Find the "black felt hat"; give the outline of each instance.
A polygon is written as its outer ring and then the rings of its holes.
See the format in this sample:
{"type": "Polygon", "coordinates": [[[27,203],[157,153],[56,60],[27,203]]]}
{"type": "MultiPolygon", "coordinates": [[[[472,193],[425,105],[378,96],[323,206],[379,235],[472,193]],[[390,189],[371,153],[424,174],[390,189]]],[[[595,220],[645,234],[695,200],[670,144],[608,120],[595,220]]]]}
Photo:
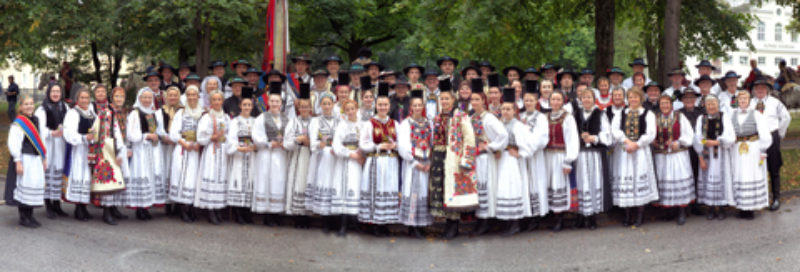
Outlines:
{"type": "Polygon", "coordinates": [[[453,88],[452,83],[449,78],[445,78],[440,80],[438,85],[440,92],[449,92],[453,91],[453,88]]]}
{"type": "Polygon", "coordinates": [[[656,87],[658,88],[660,93],[663,93],[663,88],[659,83],[654,80],[652,81],[651,81],[645,85],[644,89],[645,93],[650,87],[656,87]]]}
{"type": "Polygon", "coordinates": [[[282,83],[280,82],[270,82],[269,85],[269,93],[272,94],[276,94],[280,95],[282,91],[282,83]]]}
{"type": "Polygon", "coordinates": [[[246,65],[248,67],[252,67],[252,65],[245,59],[240,59],[231,63],[231,68],[234,69],[235,69],[237,65],[246,65]]]}
{"type": "Polygon", "coordinates": [[[694,81],[694,84],[697,86],[699,86],[699,83],[703,81],[710,81],[713,86],[714,82],[714,81],[710,76],[706,75],[702,75],[702,76],[694,81]]]}
{"type": "Polygon", "coordinates": [[[349,86],[350,82],[350,80],[349,73],[347,72],[340,71],[338,74],[337,82],[337,86],[346,85],[344,86],[349,86]]]}
{"type": "Polygon", "coordinates": [[[480,76],[482,75],[482,73],[478,67],[474,66],[466,66],[468,67],[464,67],[460,72],[460,73],[462,77],[466,77],[466,75],[467,71],[472,70],[476,71],[477,75],[480,76]]]}
{"type": "Polygon", "coordinates": [[[425,72],[425,68],[422,66],[415,63],[412,63],[407,66],[403,68],[403,73],[407,75],[410,69],[415,68],[417,68],[420,72],[420,74],[424,74],[425,72]]]}
{"type": "Polygon", "coordinates": [[[310,84],[308,83],[301,83],[299,87],[299,94],[298,99],[310,99],[310,84]]]}
{"type": "Polygon", "coordinates": [[[161,72],[165,69],[167,69],[171,70],[175,75],[176,69],[172,66],[166,63],[164,64],[158,68],[158,73],[163,73],[161,72]]]}
{"type": "Polygon", "coordinates": [[[492,73],[493,72],[495,71],[495,66],[491,65],[490,62],[486,61],[481,61],[478,66],[479,68],[484,67],[488,67],[492,73]]]}
{"type": "MultiPolygon", "coordinates": [[[[262,72],[257,68],[252,67],[248,67],[248,69],[242,74],[245,75],[245,76],[251,73],[254,73],[258,75],[261,75],[262,72]]],[[[274,71],[278,71],[275,69],[271,70],[274,71]]]]}
{"type": "Polygon", "coordinates": [[[517,71],[518,75],[522,76],[523,72],[524,71],[520,68],[516,66],[510,66],[503,69],[503,73],[507,78],[509,71],[513,70],[516,71],[517,71]]]}
{"type": "MultiPolygon", "coordinates": [[[[262,75],[262,79],[264,82],[268,82],[270,80],[268,80],[270,76],[275,75],[279,76],[281,80],[281,82],[285,82],[287,78],[286,77],[285,75],[278,70],[277,69],[273,69],[269,71],[271,72],[265,73],[267,74],[262,75]]],[[[255,68],[250,68],[253,69],[255,68]]]]}
{"type": "Polygon", "coordinates": [[[754,81],[751,87],[751,92],[753,88],[754,89],[755,86],[762,85],[769,86],[767,87],[771,90],[773,90],[773,85],[768,82],[767,78],[766,78],[762,76],[758,76],[754,81]]]}
{"type": "Polygon", "coordinates": [[[404,85],[409,88],[410,88],[410,84],[407,79],[401,77],[401,78],[395,81],[395,83],[390,86],[393,90],[396,86],[400,85],[404,85]]]}
{"type": "Polygon", "coordinates": [[[378,92],[377,97],[388,97],[389,95],[389,84],[385,82],[380,82],[378,86],[378,92]]]}
{"type": "Polygon", "coordinates": [[[483,92],[483,80],[480,78],[473,78],[470,83],[470,86],[473,93],[476,93],[483,92]]]}
{"type": "Polygon", "coordinates": [[[227,62],[220,60],[215,60],[209,65],[209,69],[213,70],[216,67],[225,67],[227,64],[227,62]]]}
{"type": "Polygon", "coordinates": [[[371,77],[367,76],[361,76],[360,79],[361,89],[363,90],[370,89],[373,87],[371,81],[372,83],[371,77]]]}
{"type": "Polygon", "coordinates": [[[378,67],[379,72],[380,71],[384,70],[384,66],[377,62],[373,61],[363,65],[363,68],[368,71],[371,66],[375,66],[378,67]]]}
{"type": "Polygon", "coordinates": [[[500,85],[499,79],[499,75],[496,73],[492,73],[487,76],[487,79],[489,87],[499,87],[500,85]]]}
{"type": "Polygon", "coordinates": [[[343,61],[340,57],[336,55],[332,55],[324,60],[323,62],[326,66],[329,62],[336,62],[340,64],[340,66],[343,62],[343,61]]]}
{"type": "Polygon", "coordinates": [[[300,61],[304,61],[310,65],[312,63],[312,59],[306,54],[301,54],[291,58],[292,62],[295,63],[299,62],[300,61]]]}
{"type": "Polygon", "coordinates": [[[699,69],[701,67],[709,67],[714,71],[718,69],[710,63],[710,61],[703,59],[705,60],[701,60],[695,67],[699,69]]]}
{"type": "Polygon", "coordinates": [[[148,78],[154,76],[159,78],[159,80],[163,78],[162,77],[159,72],[154,71],[152,71],[148,73],[143,77],[143,81],[147,81],[148,78]]]}
{"type": "Polygon", "coordinates": [[[525,92],[528,93],[538,94],[540,93],[539,86],[539,82],[535,80],[526,80],[524,84],[525,84],[525,92]]]}
{"type": "Polygon", "coordinates": [[[648,66],[642,58],[635,58],[633,62],[628,64],[630,65],[628,66],[632,67],[636,65],[643,65],[641,66],[647,67],[648,66]]]}
{"type": "Polygon", "coordinates": [[[449,61],[453,62],[454,66],[458,66],[459,61],[458,60],[447,55],[445,55],[441,57],[436,61],[437,65],[437,66],[441,66],[444,61],[449,61]]]}
{"type": "Polygon", "coordinates": [[[510,87],[505,87],[507,88],[503,88],[502,98],[502,102],[505,103],[515,103],[516,100],[515,89],[510,87]]]}

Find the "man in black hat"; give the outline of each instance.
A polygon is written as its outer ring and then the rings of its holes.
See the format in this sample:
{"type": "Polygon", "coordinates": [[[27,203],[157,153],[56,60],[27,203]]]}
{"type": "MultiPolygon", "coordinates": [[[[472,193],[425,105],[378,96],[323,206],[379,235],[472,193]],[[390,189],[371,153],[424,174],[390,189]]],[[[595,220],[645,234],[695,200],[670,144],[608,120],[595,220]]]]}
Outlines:
{"type": "Polygon", "coordinates": [[[685,73],[682,69],[678,68],[674,68],[667,74],[669,78],[671,85],[670,87],[664,90],[664,94],[673,97],[673,101],[678,99],[676,98],[686,87],[682,85],[683,81],[685,78],[685,73]]]}
{"type": "MultiPolygon", "coordinates": [[[[240,103],[242,99],[246,97],[252,99],[254,95],[254,91],[252,87],[247,86],[247,81],[239,77],[235,77],[230,81],[232,96],[225,99],[223,103],[223,111],[227,114],[232,117],[238,116],[241,111],[240,107],[240,103]]],[[[251,113],[252,116],[256,116],[260,114],[259,108],[254,107],[251,113]]]]}
{"type": "MultiPolygon", "coordinates": [[[[304,54],[300,54],[291,58],[294,68],[294,72],[288,74],[286,82],[289,91],[283,94],[284,103],[290,102],[293,107],[293,101],[296,97],[299,91],[299,84],[304,83],[312,84],[312,77],[309,72],[310,67],[312,63],[311,59],[308,55],[304,54]],[[290,98],[288,99],[291,101],[287,101],[287,94],[290,98]]],[[[290,113],[286,113],[287,115],[290,113]]]]}
{"type": "MultiPolygon", "coordinates": [[[[651,81],[644,72],[644,69],[648,66],[642,58],[635,58],[633,62],[628,64],[632,70],[632,75],[636,74],[637,73],[641,73],[645,74],[645,84],[649,83],[651,81]]],[[[622,87],[626,90],[627,90],[634,86],[633,77],[633,76],[626,78],[622,83],[622,87]]]]}
{"type": "Polygon", "coordinates": [[[558,84],[560,91],[565,94],[568,99],[570,103],[575,102],[577,103],[577,93],[575,90],[575,86],[574,81],[576,78],[576,73],[572,69],[567,67],[562,70],[557,76],[558,84]]]}
{"type": "Polygon", "coordinates": [[[405,78],[401,78],[391,85],[389,86],[395,91],[394,94],[390,95],[390,107],[389,116],[398,122],[402,122],[410,113],[410,101],[409,92],[411,87],[409,82],[405,78]]]}
{"type": "MultiPolygon", "coordinates": [[[[705,114],[705,100],[707,96],[711,94],[711,90],[714,83],[714,80],[710,76],[704,75],[694,81],[695,86],[697,86],[697,90],[700,94],[696,107],[698,107],[705,114]]],[[[685,104],[681,106],[686,106],[685,104]]]]}
{"type": "Polygon", "coordinates": [[[161,75],[155,71],[151,71],[143,77],[143,79],[148,87],[153,91],[154,95],[154,99],[153,103],[154,103],[156,109],[159,109],[161,105],[163,105],[162,89],[160,87],[161,83],[162,85],[161,75]]]}
{"type": "Polygon", "coordinates": [[[597,93],[597,89],[593,87],[594,85],[594,71],[590,68],[586,67],[586,68],[581,69],[579,76],[579,83],[585,84],[587,86],[592,89],[597,93]]]}
{"type": "Polygon", "coordinates": [[[211,74],[215,76],[220,79],[221,82],[219,82],[220,90],[223,90],[227,84],[227,79],[225,76],[227,63],[224,61],[218,60],[214,60],[209,66],[210,71],[211,69],[211,74]]]}
{"type": "Polygon", "coordinates": [[[423,74],[424,86],[424,97],[426,114],[429,120],[435,120],[433,119],[438,113],[438,108],[439,82],[438,78],[439,74],[433,69],[429,69],[423,74]]]}
{"type": "Polygon", "coordinates": [[[738,103],[736,97],[736,92],[739,90],[738,85],[738,81],[742,77],[732,70],[729,70],[722,79],[725,87],[725,91],[720,92],[718,96],[719,100],[719,106],[721,112],[729,113],[738,108],[738,103]]]}
{"type": "Polygon", "coordinates": [[[783,163],[780,147],[781,140],[785,137],[787,130],[792,118],[784,104],[776,98],[769,95],[772,90],[772,85],[765,79],[761,78],[754,81],[752,90],[753,96],[750,103],[749,108],[757,110],[762,113],[767,127],[771,133],[772,141],[770,146],[767,150],[767,168],[769,173],[771,189],[773,198],[770,207],[771,212],[780,209],[780,169],[783,163]]]}
{"type": "MultiPolygon", "coordinates": [[[[698,70],[698,78],[705,76],[707,76],[710,78],[713,71],[717,70],[717,68],[711,64],[709,60],[701,60],[700,63],[695,66],[698,70]]],[[[710,89],[710,93],[717,95],[721,90],[721,88],[717,82],[712,79],[712,85],[710,89]]],[[[690,87],[702,92],[694,82],[690,87]]]]}
{"type": "Polygon", "coordinates": [[[181,90],[182,95],[186,87],[185,83],[185,78],[191,73],[192,73],[194,68],[186,62],[184,62],[179,65],[178,72],[177,71],[178,77],[178,84],[181,90]]]}
{"type": "Polygon", "coordinates": [[[194,73],[190,73],[184,78],[182,84],[183,82],[184,89],[190,86],[196,86],[199,90],[201,83],[202,79],[196,74],[194,73]]]}
{"type": "Polygon", "coordinates": [[[553,86],[558,85],[556,77],[560,68],[560,67],[550,63],[545,63],[540,70],[543,77],[548,80],[552,81],[555,85],[553,86]]]}
{"type": "Polygon", "coordinates": [[[343,62],[343,61],[340,57],[336,55],[332,55],[325,60],[323,64],[324,64],[329,75],[328,81],[333,82],[338,80],[339,71],[343,62]]]}
{"type": "Polygon", "coordinates": [[[655,81],[650,81],[652,82],[647,83],[645,87],[645,93],[646,97],[645,101],[642,106],[657,115],[660,111],[659,100],[661,96],[663,90],[659,83],[655,81]]]}
{"type": "Polygon", "coordinates": [[[403,72],[408,79],[409,84],[411,85],[411,89],[423,89],[425,85],[421,82],[422,80],[422,76],[425,71],[423,67],[415,63],[411,63],[403,69],[403,72]]]}
{"type": "Polygon", "coordinates": [[[158,71],[162,78],[162,82],[160,83],[159,88],[166,91],[166,87],[173,84],[173,78],[175,74],[175,69],[170,65],[165,63],[165,64],[159,67],[158,71]]]}
{"type": "Polygon", "coordinates": [[[236,61],[235,61],[231,64],[232,68],[240,78],[245,78],[244,73],[248,68],[252,67],[252,65],[245,59],[240,59],[236,61]]]}
{"type": "MultiPolygon", "coordinates": [[[[673,102],[673,109],[682,113],[692,125],[696,124],[698,118],[704,113],[700,108],[696,107],[697,99],[700,95],[694,88],[684,88],[681,92],[676,93],[677,99],[678,101],[673,102]],[[678,104],[682,107],[677,108],[678,104]]],[[[689,148],[690,161],[692,169],[695,187],[695,191],[697,191],[697,184],[699,167],[698,154],[694,148],[689,148]]],[[[693,203],[691,206],[691,213],[695,215],[702,215],[703,213],[699,208],[699,204],[693,203]]]]}
{"type": "Polygon", "coordinates": [[[506,77],[509,84],[513,81],[516,80],[520,80],[521,74],[522,76],[523,71],[522,69],[516,66],[510,66],[503,69],[503,73],[506,77]]]}
{"type": "MultiPolygon", "coordinates": [[[[254,90],[255,94],[261,96],[259,95],[263,94],[263,90],[259,87],[259,80],[261,77],[262,73],[259,69],[252,67],[250,67],[244,72],[245,78],[244,78],[247,82],[247,86],[252,87],[254,90]]],[[[273,71],[278,71],[275,69],[273,69],[273,71]]]]}
{"type": "Polygon", "coordinates": [[[383,66],[382,65],[378,63],[373,61],[368,63],[364,66],[364,68],[371,79],[371,84],[373,87],[378,86],[378,84],[380,80],[381,71],[383,70],[383,66]]]}
{"type": "MultiPolygon", "coordinates": [[[[495,71],[495,67],[489,62],[487,61],[483,61],[478,64],[478,66],[481,72],[481,77],[484,81],[488,81],[488,74],[492,73],[495,71]]],[[[484,82],[487,83],[488,85],[488,82],[484,82]]]]}
{"type": "Polygon", "coordinates": [[[398,75],[398,72],[397,72],[393,70],[389,69],[381,72],[379,79],[380,82],[385,82],[389,84],[391,86],[396,83],[398,75]]]}
{"type": "Polygon", "coordinates": [[[523,71],[523,83],[525,83],[528,81],[538,81],[540,77],[540,72],[534,67],[530,67],[523,71]]]}
{"type": "MultiPolygon", "coordinates": [[[[9,120],[14,120],[16,117],[16,107],[17,99],[19,96],[19,86],[15,83],[15,79],[13,75],[9,75],[8,78],[8,86],[5,91],[6,96],[8,104],[8,112],[9,120]]],[[[1,85],[0,88],[1,90],[1,85]]],[[[45,98],[48,99],[50,98],[45,98]]]]}
{"type": "Polygon", "coordinates": [[[441,73],[440,78],[450,77],[451,86],[459,86],[461,80],[455,70],[458,65],[458,59],[453,58],[447,55],[444,55],[437,60],[437,65],[440,69],[441,73]]]}
{"type": "Polygon", "coordinates": [[[331,96],[336,97],[331,90],[333,87],[333,83],[328,81],[330,77],[327,71],[328,70],[318,69],[312,73],[314,83],[311,87],[311,94],[310,96],[312,108],[312,115],[318,115],[322,113],[321,105],[319,100],[317,98],[321,97],[322,93],[329,93],[331,96]]]}
{"type": "Polygon", "coordinates": [[[462,69],[460,73],[463,80],[470,81],[475,78],[482,78],[482,76],[481,72],[479,68],[475,66],[467,66],[462,69]]]}
{"type": "Polygon", "coordinates": [[[606,74],[609,79],[610,83],[610,89],[613,92],[614,89],[619,88],[623,88],[623,90],[625,90],[622,86],[622,82],[624,79],[625,75],[624,70],[623,72],[621,68],[615,66],[607,69],[606,74]]]}

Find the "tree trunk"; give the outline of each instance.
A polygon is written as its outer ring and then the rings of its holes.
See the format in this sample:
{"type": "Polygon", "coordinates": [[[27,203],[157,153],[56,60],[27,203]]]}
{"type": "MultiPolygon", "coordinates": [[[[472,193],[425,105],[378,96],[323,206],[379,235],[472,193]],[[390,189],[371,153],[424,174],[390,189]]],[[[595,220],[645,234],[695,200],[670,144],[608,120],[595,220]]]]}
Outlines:
{"type": "Polygon", "coordinates": [[[666,4],[663,31],[663,42],[662,46],[663,50],[663,58],[660,63],[660,75],[663,79],[665,85],[672,83],[666,82],[670,79],[667,74],[671,70],[679,67],[680,60],[679,51],[680,12],[681,0],[667,0],[666,4]]]}
{"type": "Polygon", "coordinates": [[[119,77],[119,71],[121,70],[121,66],[123,57],[123,52],[124,52],[123,48],[122,48],[117,45],[118,46],[115,46],[114,54],[114,59],[111,72],[110,80],[111,88],[113,88],[117,86],[117,81],[119,77]]]}
{"type": "Polygon", "coordinates": [[[211,28],[208,17],[209,15],[198,10],[195,18],[193,22],[196,34],[197,43],[196,50],[196,64],[197,74],[202,77],[206,76],[208,73],[208,68],[210,61],[211,28]]]}
{"type": "Polygon", "coordinates": [[[100,62],[97,43],[95,41],[91,41],[90,46],[91,48],[92,58],[94,69],[95,79],[98,83],[102,83],[102,77],[101,72],[102,66],[100,62]]]}
{"type": "Polygon", "coordinates": [[[596,44],[595,63],[596,76],[606,76],[606,70],[614,65],[614,56],[615,52],[614,43],[615,17],[615,0],[595,0],[595,40],[596,44]]]}
{"type": "Polygon", "coordinates": [[[188,62],[189,58],[189,49],[187,48],[182,44],[178,46],[178,65],[182,64],[183,63],[188,62]]]}
{"type": "Polygon", "coordinates": [[[657,32],[652,32],[651,34],[647,34],[645,40],[646,57],[647,63],[649,68],[646,74],[651,80],[658,80],[654,76],[658,67],[658,62],[659,48],[658,37],[661,34],[657,32]]]}

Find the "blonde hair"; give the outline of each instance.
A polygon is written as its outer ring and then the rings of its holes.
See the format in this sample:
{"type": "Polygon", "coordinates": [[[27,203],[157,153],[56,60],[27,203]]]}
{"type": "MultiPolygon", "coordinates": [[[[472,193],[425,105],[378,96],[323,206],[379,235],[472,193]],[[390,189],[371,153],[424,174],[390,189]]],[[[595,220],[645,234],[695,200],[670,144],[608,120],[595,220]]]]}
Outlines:
{"type": "Polygon", "coordinates": [[[15,112],[18,116],[21,112],[21,107],[24,102],[28,99],[30,99],[34,101],[35,104],[35,100],[33,96],[29,94],[25,93],[27,94],[20,94],[20,98],[17,102],[16,105],[15,112]]]}
{"type": "Polygon", "coordinates": [[[582,97],[583,95],[587,93],[591,95],[594,101],[595,98],[596,100],[595,94],[593,90],[594,89],[586,88],[578,92],[578,98],[582,97]]]}
{"type": "Polygon", "coordinates": [[[626,96],[629,97],[632,95],[637,95],[643,103],[645,99],[644,92],[639,88],[640,87],[634,86],[627,91],[626,96]]]}

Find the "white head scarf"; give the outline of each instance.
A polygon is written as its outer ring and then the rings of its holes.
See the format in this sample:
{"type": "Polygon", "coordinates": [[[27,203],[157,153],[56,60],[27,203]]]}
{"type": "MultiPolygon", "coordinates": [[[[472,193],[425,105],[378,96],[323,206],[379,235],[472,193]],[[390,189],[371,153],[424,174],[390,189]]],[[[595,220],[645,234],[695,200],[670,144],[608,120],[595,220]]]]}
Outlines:
{"type": "Polygon", "coordinates": [[[132,106],[136,109],[140,110],[146,114],[152,114],[155,110],[154,102],[153,104],[152,101],[149,107],[147,107],[143,106],[140,102],[140,97],[143,93],[148,92],[152,94],[154,94],[152,90],[148,87],[143,87],[138,91],[135,104],[132,106]]]}
{"type": "Polygon", "coordinates": [[[222,85],[222,81],[217,77],[212,75],[210,76],[206,76],[201,83],[200,87],[199,100],[201,104],[202,102],[201,106],[204,108],[210,107],[210,95],[209,95],[212,90],[207,90],[207,85],[208,81],[212,79],[216,80],[218,86],[217,90],[221,92],[223,92],[224,85],[223,87],[222,85]]]}
{"type": "MultiPolygon", "coordinates": [[[[194,120],[199,120],[202,115],[204,111],[203,107],[200,100],[198,100],[196,107],[192,108],[189,104],[187,99],[187,102],[184,108],[185,112],[185,114],[192,116],[194,120]]],[[[190,90],[198,93],[199,95],[199,89],[195,86],[191,86],[187,87],[186,92],[185,94],[189,92],[190,90]]]]}

